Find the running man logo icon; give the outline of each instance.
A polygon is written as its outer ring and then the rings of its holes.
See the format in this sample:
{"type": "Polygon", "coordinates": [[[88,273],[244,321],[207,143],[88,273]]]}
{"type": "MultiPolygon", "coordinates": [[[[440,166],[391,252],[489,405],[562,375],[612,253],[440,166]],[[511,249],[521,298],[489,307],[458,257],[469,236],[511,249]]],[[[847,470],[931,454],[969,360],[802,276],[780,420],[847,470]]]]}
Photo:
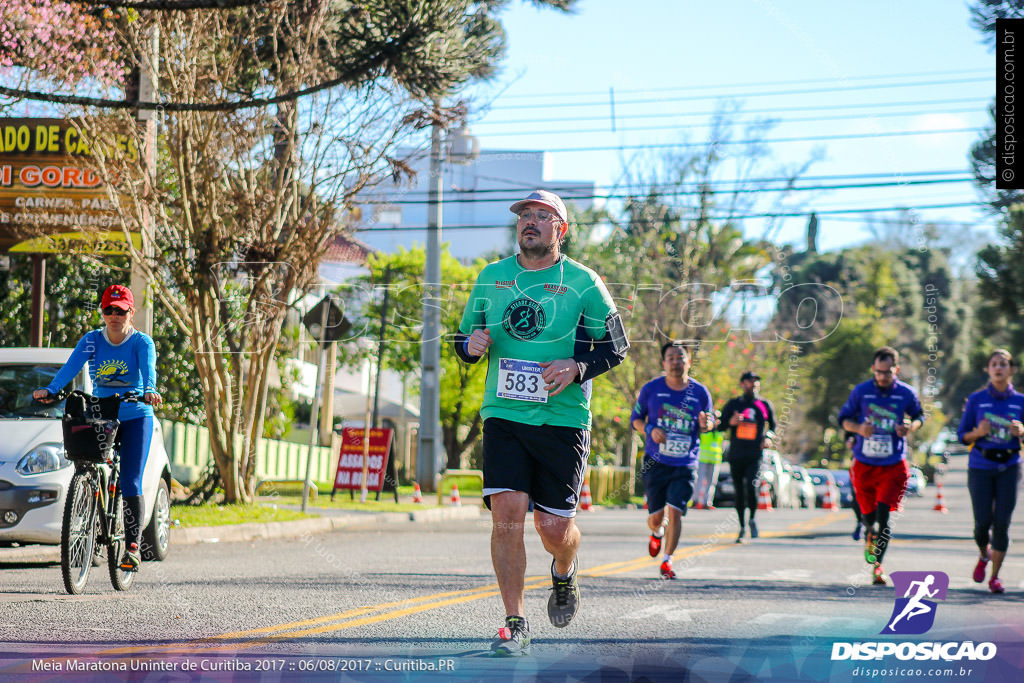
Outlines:
{"type": "Polygon", "coordinates": [[[937,605],[935,600],[945,600],[949,584],[949,576],[939,571],[927,572],[900,571],[889,574],[895,588],[895,604],[887,625],[880,633],[887,635],[895,634],[906,635],[923,634],[931,628],[934,622],[937,605]]]}

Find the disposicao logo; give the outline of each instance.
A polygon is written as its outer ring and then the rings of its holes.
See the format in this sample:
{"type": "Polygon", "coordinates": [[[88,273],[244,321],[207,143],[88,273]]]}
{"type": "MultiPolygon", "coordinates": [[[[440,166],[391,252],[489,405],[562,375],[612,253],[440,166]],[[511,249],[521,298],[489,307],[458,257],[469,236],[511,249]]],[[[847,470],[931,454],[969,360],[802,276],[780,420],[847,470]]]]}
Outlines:
{"type": "MultiPolygon", "coordinates": [[[[945,600],[949,584],[948,574],[936,571],[917,572],[902,571],[890,573],[895,589],[895,603],[891,614],[880,634],[885,635],[917,635],[925,633],[933,626],[937,610],[937,601],[945,600]]],[[[983,661],[992,659],[997,653],[996,645],[990,642],[955,641],[945,642],[905,642],[883,641],[879,642],[833,642],[831,660],[878,660],[891,655],[901,660],[983,661]]]]}
{"type": "Polygon", "coordinates": [[[936,600],[945,600],[949,584],[949,576],[942,572],[925,572],[899,571],[889,574],[894,584],[896,598],[893,611],[887,624],[880,633],[884,635],[894,634],[905,635],[923,634],[931,628],[934,622],[937,606],[936,600]]]}

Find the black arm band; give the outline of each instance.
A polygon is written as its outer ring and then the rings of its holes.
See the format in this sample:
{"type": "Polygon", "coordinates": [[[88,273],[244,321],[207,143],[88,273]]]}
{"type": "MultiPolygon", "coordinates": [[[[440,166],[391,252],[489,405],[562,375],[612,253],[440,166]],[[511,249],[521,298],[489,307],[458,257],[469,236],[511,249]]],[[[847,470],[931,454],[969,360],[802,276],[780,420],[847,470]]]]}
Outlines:
{"type": "Polygon", "coordinates": [[[573,359],[578,365],[578,375],[575,381],[581,383],[598,376],[620,364],[624,359],[629,348],[629,344],[621,320],[618,313],[612,313],[606,319],[606,335],[600,340],[592,343],[592,350],[582,353],[574,354],[573,359]]]}
{"type": "Polygon", "coordinates": [[[473,356],[467,353],[466,348],[466,341],[470,336],[459,332],[456,333],[453,345],[455,352],[460,359],[467,363],[473,364],[480,360],[480,356],[473,356]]]}

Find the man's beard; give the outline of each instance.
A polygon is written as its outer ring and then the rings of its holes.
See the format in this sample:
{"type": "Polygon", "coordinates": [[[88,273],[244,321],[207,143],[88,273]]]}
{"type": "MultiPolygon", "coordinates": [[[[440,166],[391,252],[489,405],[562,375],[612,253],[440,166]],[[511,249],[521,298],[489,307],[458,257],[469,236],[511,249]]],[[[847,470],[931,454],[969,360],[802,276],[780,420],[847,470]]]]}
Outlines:
{"type": "Polygon", "coordinates": [[[545,245],[541,244],[534,246],[528,247],[524,245],[521,239],[519,245],[521,254],[532,260],[538,260],[555,252],[557,248],[557,243],[553,242],[545,245]]]}

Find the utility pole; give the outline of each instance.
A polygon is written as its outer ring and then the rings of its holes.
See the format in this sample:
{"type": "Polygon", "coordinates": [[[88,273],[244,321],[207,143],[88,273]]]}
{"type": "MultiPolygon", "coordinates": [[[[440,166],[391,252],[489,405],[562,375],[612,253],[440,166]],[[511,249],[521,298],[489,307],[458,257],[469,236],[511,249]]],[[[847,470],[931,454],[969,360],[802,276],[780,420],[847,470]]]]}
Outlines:
{"type": "MultiPolygon", "coordinates": [[[[126,94],[128,100],[133,97],[139,101],[156,101],[158,85],[159,41],[159,29],[153,26],[150,37],[151,70],[143,63],[133,75],[126,94]]],[[[135,312],[133,318],[133,325],[142,332],[153,334],[153,321],[152,298],[146,273],[134,257],[131,262],[130,279],[130,286],[135,296],[135,312]]],[[[135,118],[143,127],[143,145],[141,150],[143,167],[147,170],[150,182],[156,184],[157,124],[158,111],[137,109],[135,118]]],[[[139,227],[141,235],[141,250],[145,258],[149,259],[154,253],[154,214],[150,206],[145,206],[143,213],[143,224],[139,227]]]]}
{"type": "Polygon", "coordinates": [[[371,423],[374,428],[378,428],[381,377],[388,309],[389,299],[389,289],[391,276],[390,269],[390,265],[388,265],[385,272],[384,291],[379,332],[377,354],[377,367],[375,377],[374,399],[371,423]]]}
{"type": "Polygon", "coordinates": [[[440,263],[443,182],[442,171],[442,129],[440,96],[433,99],[434,118],[431,133],[430,173],[428,199],[428,225],[427,234],[421,356],[421,388],[419,440],[416,473],[416,480],[424,491],[434,492],[435,477],[441,470],[440,425],[440,287],[441,280],[440,263]]]}
{"type": "Polygon", "coordinates": [[[31,306],[30,346],[43,347],[44,314],[46,279],[46,254],[32,254],[31,258],[33,266],[32,283],[31,306]]]}
{"type": "Polygon", "coordinates": [[[334,343],[328,341],[327,330],[330,309],[330,305],[323,305],[321,313],[318,337],[320,356],[313,399],[309,421],[310,435],[303,489],[301,511],[306,512],[312,480],[312,464],[314,448],[317,444],[320,402],[323,386],[323,380],[327,358],[327,346],[334,343]]]}

